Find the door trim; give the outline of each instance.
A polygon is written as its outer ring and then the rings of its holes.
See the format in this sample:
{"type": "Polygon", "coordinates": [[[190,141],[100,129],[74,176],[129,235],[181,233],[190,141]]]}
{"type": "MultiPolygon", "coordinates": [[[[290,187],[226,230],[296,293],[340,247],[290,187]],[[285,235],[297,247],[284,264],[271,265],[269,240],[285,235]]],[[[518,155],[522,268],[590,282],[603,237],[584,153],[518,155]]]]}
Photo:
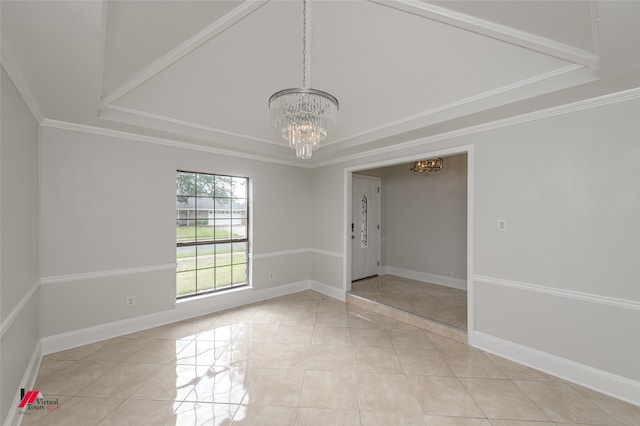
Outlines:
{"type": "Polygon", "coordinates": [[[473,280],[474,272],[473,268],[474,264],[473,250],[474,220],[474,145],[464,145],[456,147],[423,152],[407,156],[403,156],[344,168],[343,185],[343,192],[344,196],[343,203],[344,210],[343,215],[343,288],[345,292],[351,291],[351,234],[350,229],[352,209],[352,174],[358,171],[412,162],[423,158],[461,154],[467,153],[467,288],[467,334],[469,343],[472,344],[472,339],[474,328],[474,291],[473,280]]]}

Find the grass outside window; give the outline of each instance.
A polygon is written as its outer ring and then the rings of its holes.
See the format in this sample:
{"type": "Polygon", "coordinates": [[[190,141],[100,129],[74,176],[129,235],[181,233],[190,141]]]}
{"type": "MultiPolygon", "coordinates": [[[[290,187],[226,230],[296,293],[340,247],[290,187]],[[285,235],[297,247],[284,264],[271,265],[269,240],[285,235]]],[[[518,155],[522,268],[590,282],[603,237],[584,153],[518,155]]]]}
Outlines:
{"type": "Polygon", "coordinates": [[[248,179],[244,178],[178,171],[177,176],[176,207],[176,260],[177,264],[176,287],[177,298],[181,298],[225,290],[249,284],[248,237],[248,179]]]}

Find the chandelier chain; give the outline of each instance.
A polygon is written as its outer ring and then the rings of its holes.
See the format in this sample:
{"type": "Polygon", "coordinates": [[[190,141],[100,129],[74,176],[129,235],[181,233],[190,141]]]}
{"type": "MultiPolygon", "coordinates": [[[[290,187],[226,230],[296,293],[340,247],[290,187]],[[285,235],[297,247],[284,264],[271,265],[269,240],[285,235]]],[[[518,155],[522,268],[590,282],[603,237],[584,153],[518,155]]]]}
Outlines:
{"type": "Polygon", "coordinates": [[[339,104],[337,99],[332,95],[323,91],[307,87],[307,73],[306,69],[307,51],[307,15],[306,0],[303,0],[302,55],[302,87],[281,90],[273,94],[269,99],[269,106],[272,126],[279,131],[283,139],[287,140],[290,148],[295,149],[297,158],[304,159],[310,159],[313,151],[319,148],[321,140],[325,139],[328,133],[336,128],[339,104]]]}
{"type": "Polygon", "coordinates": [[[307,25],[306,18],[306,0],[303,0],[303,75],[302,82],[303,80],[302,88],[306,87],[306,23],[307,25]]]}

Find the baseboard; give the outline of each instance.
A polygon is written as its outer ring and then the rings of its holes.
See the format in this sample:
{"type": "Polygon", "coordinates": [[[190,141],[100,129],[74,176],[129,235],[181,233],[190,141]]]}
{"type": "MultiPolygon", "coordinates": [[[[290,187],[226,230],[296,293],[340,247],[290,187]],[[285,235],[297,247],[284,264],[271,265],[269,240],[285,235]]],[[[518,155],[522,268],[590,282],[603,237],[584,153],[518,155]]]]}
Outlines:
{"type": "Polygon", "coordinates": [[[640,382],[636,381],[570,360],[480,332],[469,333],[469,344],[472,346],[555,376],[621,400],[640,406],[640,382]]]}
{"type": "Polygon", "coordinates": [[[338,288],[316,281],[310,280],[309,288],[320,293],[343,302],[345,301],[345,290],[338,288]]]}
{"type": "MultiPolygon", "coordinates": [[[[39,370],[42,357],[42,348],[41,341],[38,341],[35,347],[26,370],[20,383],[20,387],[24,387],[26,390],[30,390],[34,389],[35,383],[39,370]]],[[[22,422],[22,415],[19,413],[18,406],[20,402],[20,394],[16,392],[12,401],[11,407],[14,407],[8,414],[6,420],[5,418],[4,426],[20,425],[22,422]]]]}
{"type": "Polygon", "coordinates": [[[174,309],[169,310],[99,325],[45,337],[41,339],[43,355],[53,353],[152,328],[248,304],[305,290],[311,288],[307,280],[265,289],[258,289],[247,287],[213,295],[204,296],[177,302],[174,309]]]}
{"type": "Polygon", "coordinates": [[[383,269],[385,274],[394,275],[402,277],[449,287],[463,290],[467,290],[467,281],[464,279],[453,278],[439,275],[416,271],[386,265],[383,269]]]}

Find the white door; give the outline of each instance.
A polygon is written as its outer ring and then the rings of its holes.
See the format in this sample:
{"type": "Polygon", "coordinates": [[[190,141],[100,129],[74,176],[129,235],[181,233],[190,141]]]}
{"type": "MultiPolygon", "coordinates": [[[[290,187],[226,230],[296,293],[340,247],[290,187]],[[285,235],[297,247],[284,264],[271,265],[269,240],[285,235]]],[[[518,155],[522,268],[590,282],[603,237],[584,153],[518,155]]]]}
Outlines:
{"type": "Polygon", "coordinates": [[[352,253],[352,281],[378,274],[379,262],[379,197],[380,179],[378,178],[353,174],[352,179],[352,218],[351,231],[352,253]]]}

